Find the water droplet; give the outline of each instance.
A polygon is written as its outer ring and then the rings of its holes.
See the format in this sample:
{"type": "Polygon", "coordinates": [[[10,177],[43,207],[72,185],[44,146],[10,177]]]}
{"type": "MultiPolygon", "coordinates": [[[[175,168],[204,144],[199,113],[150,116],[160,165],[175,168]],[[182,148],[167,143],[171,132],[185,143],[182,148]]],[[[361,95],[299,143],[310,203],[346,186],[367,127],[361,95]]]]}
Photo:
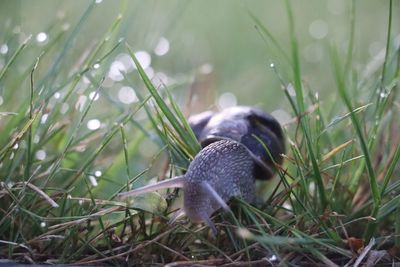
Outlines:
{"type": "Polygon", "coordinates": [[[272,261],[270,262],[275,261],[277,260],[277,256],[273,254],[273,255],[268,258],[268,261],[272,261]]]}
{"type": "Polygon", "coordinates": [[[13,151],[10,155],[9,159],[12,160],[14,157],[15,155],[13,151]]]}
{"type": "Polygon", "coordinates": [[[203,74],[209,74],[213,71],[213,67],[210,63],[206,63],[202,65],[201,64],[200,71],[203,74]]]}
{"type": "Polygon", "coordinates": [[[95,3],[98,4],[102,3],[103,0],[95,0],[95,3]]]}
{"type": "Polygon", "coordinates": [[[96,170],[98,171],[95,171],[94,175],[97,177],[99,177],[103,174],[102,173],[100,170],[96,170]]]}
{"type": "Polygon", "coordinates": [[[158,56],[162,56],[168,53],[170,46],[169,42],[166,38],[162,37],[161,37],[159,41],[154,50],[154,53],[158,56]]]}
{"type": "Polygon", "coordinates": [[[85,104],[87,100],[87,97],[84,95],[80,95],[75,105],[75,109],[81,112],[83,111],[85,104]]]}
{"type": "Polygon", "coordinates": [[[97,119],[91,119],[93,120],[89,120],[87,123],[87,128],[90,130],[96,130],[100,128],[101,124],[101,122],[97,119]]]}
{"type": "Polygon", "coordinates": [[[2,96],[0,96],[0,107],[4,102],[4,100],[2,96]]]}
{"type": "Polygon", "coordinates": [[[95,101],[97,101],[99,98],[99,93],[96,91],[92,91],[89,95],[89,99],[95,101]]]}
{"type": "Polygon", "coordinates": [[[312,37],[316,39],[322,39],[327,36],[328,32],[328,26],[326,22],[323,20],[319,19],[312,22],[309,27],[309,32],[312,37]]]}
{"type": "Polygon", "coordinates": [[[289,211],[291,211],[293,208],[291,204],[287,202],[284,202],[283,207],[284,208],[288,210],[289,211]]]}
{"type": "Polygon", "coordinates": [[[42,115],[41,120],[41,124],[45,124],[49,115],[50,114],[46,113],[42,115]]]}
{"type": "Polygon", "coordinates": [[[227,92],[225,93],[223,93],[218,99],[218,106],[222,109],[223,109],[234,106],[237,104],[237,100],[236,97],[233,93],[227,92]]]}
{"type": "Polygon", "coordinates": [[[14,150],[17,150],[19,148],[19,144],[17,142],[13,147],[14,150]]]}
{"type": "Polygon", "coordinates": [[[313,196],[316,188],[316,187],[314,182],[310,182],[309,187],[309,191],[313,196]]]}
{"type": "Polygon", "coordinates": [[[138,99],[136,94],[133,88],[126,86],[125,86],[121,88],[118,93],[118,97],[120,101],[121,102],[125,104],[130,104],[136,102],[138,102],[138,99]]]}
{"type": "Polygon", "coordinates": [[[36,134],[33,139],[33,141],[36,145],[37,144],[40,142],[40,136],[36,134]]]}
{"type": "Polygon", "coordinates": [[[72,197],[69,193],[67,196],[67,199],[72,199],[72,197]]]}
{"type": "Polygon", "coordinates": [[[99,63],[95,63],[93,66],[94,69],[99,69],[100,68],[100,64],[99,63]]]}
{"type": "Polygon", "coordinates": [[[0,53],[4,55],[7,54],[9,49],[8,50],[8,45],[6,44],[2,44],[0,47],[0,53]]]}
{"type": "Polygon", "coordinates": [[[292,84],[290,83],[289,83],[286,89],[287,89],[288,92],[290,96],[296,96],[296,93],[294,88],[292,84]]]}
{"type": "MultiPolygon", "coordinates": [[[[150,67],[151,63],[151,57],[149,53],[145,51],[139,51],[135,53],[135,56],[139,62],[143,69],[150,67]]],[[[133,67],[136,68],[136,66],[133,67]]]]}
{"type": "Polygon", "coordinates": [[[47,222],[41,222],[40,225],[42,228],[45,228],[47,224],[45,223],[47,222]]]}
{"type": "Polygon", "coordinates": [[[44,42],[48,39],[48,35],[44,32],[39,32],[41,33],[38,33],[36,37],[36,41],[39,43],[43,43],[44,42]]]}
{"type": "Polygon", "coordinates": [[[43,150],[38,150],[35,154],[36,159],[40,160],[40,161],[45,159],[46,157],[46,152],[43,150]]]}
{"type": "Polygon", "coordinates": [[[124,77],[122,73],[126,73],[126,69],[124,65],[121,61],[115,61],[111,64],[108,75],[112,80],[117,81],[121,81],[125,78],[124,77]]]}
{"type": "Polygon", "coordinates": [[[80,204],[78,205],[83,205],[84,201],[81,199],[79,199],[78,203],[80,204]]]}
{"type": "Polygon", "coordinates": [[[90,182],[92,185],[92,186],[96,187],[98,184],[95,176],[89,175],[88,178],[90,182]]]}
{"type": "Polygon", "coordinates": [[[383,91],[380,93],[380,98],[385,99],[383,98],[387,98],[389,94],[387,92],[383,91]]]}
{"type": "Polygon", "coordinates": [[[275,66],[275,64],[274,63],[270,63],[270,68],[274,68],[275,66]]]}
{"type": "Polygon", "coordinates": [[[56,92],[54,95],[55,100],[56,99],[60,99],[61,97],[61,93],[60,92],[56,92]]]}
{"type": "Polygon", "coordinates": [[[66,114],[67,113],[69,109],[69,105],[67,103],[63,103],[60,109],[60,113],[62,114],[66,114]]]}

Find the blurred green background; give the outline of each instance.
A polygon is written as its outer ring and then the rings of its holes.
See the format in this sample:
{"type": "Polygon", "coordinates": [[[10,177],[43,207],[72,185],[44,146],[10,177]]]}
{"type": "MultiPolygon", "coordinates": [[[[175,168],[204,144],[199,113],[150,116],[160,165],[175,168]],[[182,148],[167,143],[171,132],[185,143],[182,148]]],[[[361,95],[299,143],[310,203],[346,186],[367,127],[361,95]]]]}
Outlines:
{"type": "MultiPolygon", "coordinates": [[[[269,111],[284,107],[286,103],[275,75],[267,66],[273,61],[284,74],[287,68],[287,62],[279,62],[280,57],[268,42],[263,40],[248,12],[254,14],[271,32],[279,42],[284,50],[290,55],[288,27],[284,1],[233,1],[229,0],[213,1],[176,1],[116,1],[104,0],[96,6],[69,53],[71,64],[97,41],[119,14],[123,14],[123,23],[120,34],[134,49],[148,52],[151,57],[151,68],[156,72],[164,74],[172,80],[178,80],[189,77],[194,80],[203,82],[199,90],[211,90],[212,94],[197,111],[209,107],[225,92],[233,93],[234,97],[229,94],[220,100],[223,106],[232,103],[258,105],[269,111]],[[169,42],[169,50],[164,56],[158,56],[153,53],[162,36],[169,42]],[[202,74],[211,72],[205,80],[202,74]]],[[[332,42],[344,53],[347,47],[350,25],[350,9],[351,1],[341,0],[310,0],[306,1],[292,1],[301,55],[303,79],[314,91],[325,92],[320,96],[324,98],[333,91],[328,47],[332,42]]],[[[52,33],[58,31],[57,27],[72,29],[91,1],[65,1],[43,0],[38,1],[4,0],[0,4],[0,13],[2,29],[19,26],[18,30],[26,35],[47,32],[49,40],[55,37],[52,33]]],[[[354,59],[361,69],[384,48],[387,24],[387,1],[362,0],[356,2],[356,34],[354,59]]],[[[181,89],[185,98],[192,83],[188,82],[181,89]]],[[[395,15],[394,27],[396,32],[400,23],[395,15]]],[[[7,37],[1,34],[0,42],[7,42],[7,37]]],[[[395,3],[395,10],[399,10],[399,6],[395,3]]]]}

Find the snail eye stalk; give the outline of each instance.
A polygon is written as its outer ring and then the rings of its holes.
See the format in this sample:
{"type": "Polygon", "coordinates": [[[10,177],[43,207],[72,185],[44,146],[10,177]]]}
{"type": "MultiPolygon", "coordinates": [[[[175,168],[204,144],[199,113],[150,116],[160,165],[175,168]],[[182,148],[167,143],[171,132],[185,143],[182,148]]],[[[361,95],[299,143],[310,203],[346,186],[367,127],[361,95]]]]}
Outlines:
{"type": "Polygon", "coordinates": [[[161,181],[155,184],[148,185],[137,189],[126,192],[125,192],[118,194],[119,197],[124,198],[131,196],[135,196],[146,193],[151,192],[162,189],[169,188],[180,188],[184,187],[186,177],[182,175],[183,176],[178,176],[170,179],[161,181]]]}

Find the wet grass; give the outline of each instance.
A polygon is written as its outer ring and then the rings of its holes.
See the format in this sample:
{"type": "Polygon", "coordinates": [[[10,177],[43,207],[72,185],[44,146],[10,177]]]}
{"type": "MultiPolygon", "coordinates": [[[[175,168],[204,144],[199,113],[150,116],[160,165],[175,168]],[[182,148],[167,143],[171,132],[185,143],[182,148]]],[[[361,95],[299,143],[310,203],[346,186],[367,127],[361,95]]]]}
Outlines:
{"type": "MultiPolygon", "coordinates": [[[[349,15],[349,41],[344,55],[334,42],[326,45],[330,60],[332,84],[332,101],[321,101],[318,91],[303,81],[300,47],[296,33],[296,12],[287,0],[285,4],[291,51],[285,51],[266,25],[250,12],[250,18],[272,54],[270,68],[264,71],[274,73],[287,100],[287,111],[293,117],[284,126],[287,142],[286,162],[277,168],[276,183],[268,182],[269,192],[261,206],[255,207],[239,199],[229,202],[234,214],[216,212],[212,218],[220,232],[214,240],[208,227],[190,223],[184,219],[168,225],[169,216],[182,204],[178,190],[147,194],[124,202],[116,194],[145,184],[154,179],[162,180],[182,173],[200,148],[185,118],[184,104],[179,102],[175,89],[179,82],[167,84],[145,70],[133,44],[121,38],[121,30],[124,14],[117,16],[103,36],[77,57],[72,57],[75,40],[81,36],[83,27],[92,14],[95,3],[89,5],[75,25],[65,32],[57,22],[50,32],[57,37],[40,46],[31,35],[23,39],[11,34],[4,43],[15,43],[3,57],[5,62],[0,72],[2,105],[0,112],[0,257],[20,262],[41,263],[136,265],[147,263],[157,265],[173,262],[177,265],[223,265],[227,266],[256,265],[355,265],[369,261],[398,262],[400,247],[400,167],[399,102],[400,50],[394,39],[396,35],[392,22],[397,13],[392,1],[388,2],[386,53],[383,59],[374,59],[362,68],[357,68],[353,56],[356,40],[355,19],[358,2],[353,1],[349,15]],[[109,71],[117,55],[122,53],[130,58],[133,70],[124,72],[115,81],[110,81],[109,71]],[[135,94],[128,106],[118,99],[118,89],[124,86],[135,88],[135,94]]],[[[188,74],[183,83],[190,84],[192,74],[188,74]]]]}

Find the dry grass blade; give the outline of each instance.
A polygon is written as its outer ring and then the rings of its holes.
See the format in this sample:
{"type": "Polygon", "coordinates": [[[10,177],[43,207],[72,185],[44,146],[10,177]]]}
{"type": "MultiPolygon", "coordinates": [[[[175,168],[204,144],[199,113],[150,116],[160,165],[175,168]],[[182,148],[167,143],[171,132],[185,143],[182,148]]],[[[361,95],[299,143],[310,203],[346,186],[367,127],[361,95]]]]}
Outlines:
{"type": "Polygon", "coordinates": [[[49,197],[46,193],[36,186],[28,182],[21,182],[16,184],[16,185],[26,186],[28,187],[37,193],[41,196],[54,208],[58,208],[59,206],[53,199],[49,197]]]}

